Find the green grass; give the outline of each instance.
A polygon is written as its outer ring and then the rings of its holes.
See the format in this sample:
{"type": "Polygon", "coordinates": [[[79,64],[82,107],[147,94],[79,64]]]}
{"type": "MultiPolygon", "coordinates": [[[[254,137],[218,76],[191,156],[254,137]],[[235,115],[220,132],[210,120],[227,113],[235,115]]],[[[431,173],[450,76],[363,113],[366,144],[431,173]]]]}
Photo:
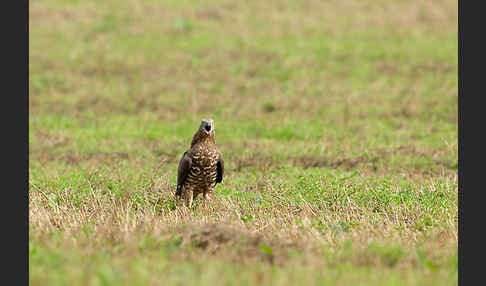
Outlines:
{"type": "Polygon", "coordinates": [[[30,2],[29,57],[29,278],[31,285],[457,285],[457,2],[445,0],[428,3],[417,1],[225,1],[61,1],[50,0],[30,2]],[[217,144],[225,159],[225,175],[210,204],[197,199],[193,209],[175,208],[174,195],[178,160],[187,147],[202,118],[214,118],[217,144]]]}

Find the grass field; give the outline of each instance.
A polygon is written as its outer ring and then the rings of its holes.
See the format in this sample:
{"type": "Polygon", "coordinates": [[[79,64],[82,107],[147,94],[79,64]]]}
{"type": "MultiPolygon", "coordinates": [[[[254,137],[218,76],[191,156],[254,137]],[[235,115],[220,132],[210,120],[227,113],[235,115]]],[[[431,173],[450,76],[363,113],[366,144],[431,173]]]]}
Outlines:
{"type": "Polygon", "coordinates": [[[122,1],[30,0],[29,5],[29,275],[30,285],[456,285],[458,281],[457,113],[458,61],[457,0],[423,1],[335,1],[231,1],[223,0],[201,1],[122,1]],[[202,117],[215,119],[216,142],[225,159],[225,178],[216,188],[210,204],[198,197],[192,210],[173,206],[178,160],[189,145],[202,117]]]}

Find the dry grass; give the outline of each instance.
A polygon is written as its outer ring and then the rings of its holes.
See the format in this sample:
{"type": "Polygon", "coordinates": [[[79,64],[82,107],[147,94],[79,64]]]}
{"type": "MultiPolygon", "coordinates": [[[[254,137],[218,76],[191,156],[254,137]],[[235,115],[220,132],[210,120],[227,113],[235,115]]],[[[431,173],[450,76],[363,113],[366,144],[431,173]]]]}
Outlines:
{"type": "MultiPolygon", "coordinates": [[[[245,267],[259,263],[268,263],[278,268],[293,265],[306,265],[310,267],[332,268],[341,263],[350,263],[357,268],[390,269],[396,271],[423,273],[425,277],[438,275],[447,281],[451,278],[448,274],[452,256],[457,255],[457,210],[448,206],[443,210],[436,205],[426,206],[432,202],[427,199],[422,203],[392,203],[390,207],[379,200],[371,200],[363,204],[355,192],[369,192],[373,190],[358,185],[359,180],[352,184],[345,184],[340,191],[317,200],[294,201],[295,196],[288,194],[289,189],[276,185],[275,178],[266,180],[256,185],[249,185],[246,191],[261,194],[264,205],[260,200],[217,196],[209,203],[197,199],[195,210],[189,210],[184,207],[173,207],[173,187],[167,178],[154,179],[142,192],[116,194],[105,188],[100,177],[99,181],[87,182],[89,188],[83,196],[70,188],[51,193],[33,184],[29,204],[31,235],[36,244],[53,250],[68,251],[72,249],[82,249],[84,255],[95,256],[98,251],[115,251],[110,255],[136,260],[146,256],[151,257],[169,244],[174,250],[165,250],[171,263],[214,259],[245,267]],[[431,266],[427,266],[416,253],[422,253],[431,266]],[[437,273],[436,268],[443,269],[437,273]]],[[[437,183],[432,182],[419,187],[409,195],[418,198],[424,195],[418,190],[423,187],[431,190],[435,200],[445,198],[455,200],[450,188],[437,189],[437,183]]],[[[445,178],[444,182],[452,187],[456,185],[454,177],[445,178]]],[[[263,273],[263,279],[274,280],[263,273]]]]}

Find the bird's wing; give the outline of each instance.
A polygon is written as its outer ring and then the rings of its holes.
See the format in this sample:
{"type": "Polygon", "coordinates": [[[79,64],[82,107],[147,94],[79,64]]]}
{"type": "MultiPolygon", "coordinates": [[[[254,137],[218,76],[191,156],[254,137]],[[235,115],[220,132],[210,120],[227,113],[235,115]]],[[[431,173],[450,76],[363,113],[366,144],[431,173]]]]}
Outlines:
{"type": "Polygon", "coordinates": [[[221,183],[223,178],[224,170],[224,161],[221,154],[219,154],[219,158],[217,164],[217,172],[216,183],[221,183]]]}
{"type": "Polygon", "coordinates": [[[192,165],[192,159],[187,155],[188,151],[186,151],[183,155],[179,163],[178,169],[177,182],[177,187],[176,196],[180,196],[182,191],[182,187],[189,173],[189,171],[192,165]]]}

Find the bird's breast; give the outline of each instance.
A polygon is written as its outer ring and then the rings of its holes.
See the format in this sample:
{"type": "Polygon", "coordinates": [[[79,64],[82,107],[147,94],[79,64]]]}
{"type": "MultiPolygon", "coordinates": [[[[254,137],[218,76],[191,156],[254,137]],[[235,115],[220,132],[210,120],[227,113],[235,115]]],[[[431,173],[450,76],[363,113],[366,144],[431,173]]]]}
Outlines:
{"type": "Polygon", "coordinates": [[[199,149],[192,157],[193,164],[189,172],[188,181],[193,186],[197,189],[213,188],[216,183],[217,171],[217,159],[218,161],[217,153],[213,150],[199,149]]]}

